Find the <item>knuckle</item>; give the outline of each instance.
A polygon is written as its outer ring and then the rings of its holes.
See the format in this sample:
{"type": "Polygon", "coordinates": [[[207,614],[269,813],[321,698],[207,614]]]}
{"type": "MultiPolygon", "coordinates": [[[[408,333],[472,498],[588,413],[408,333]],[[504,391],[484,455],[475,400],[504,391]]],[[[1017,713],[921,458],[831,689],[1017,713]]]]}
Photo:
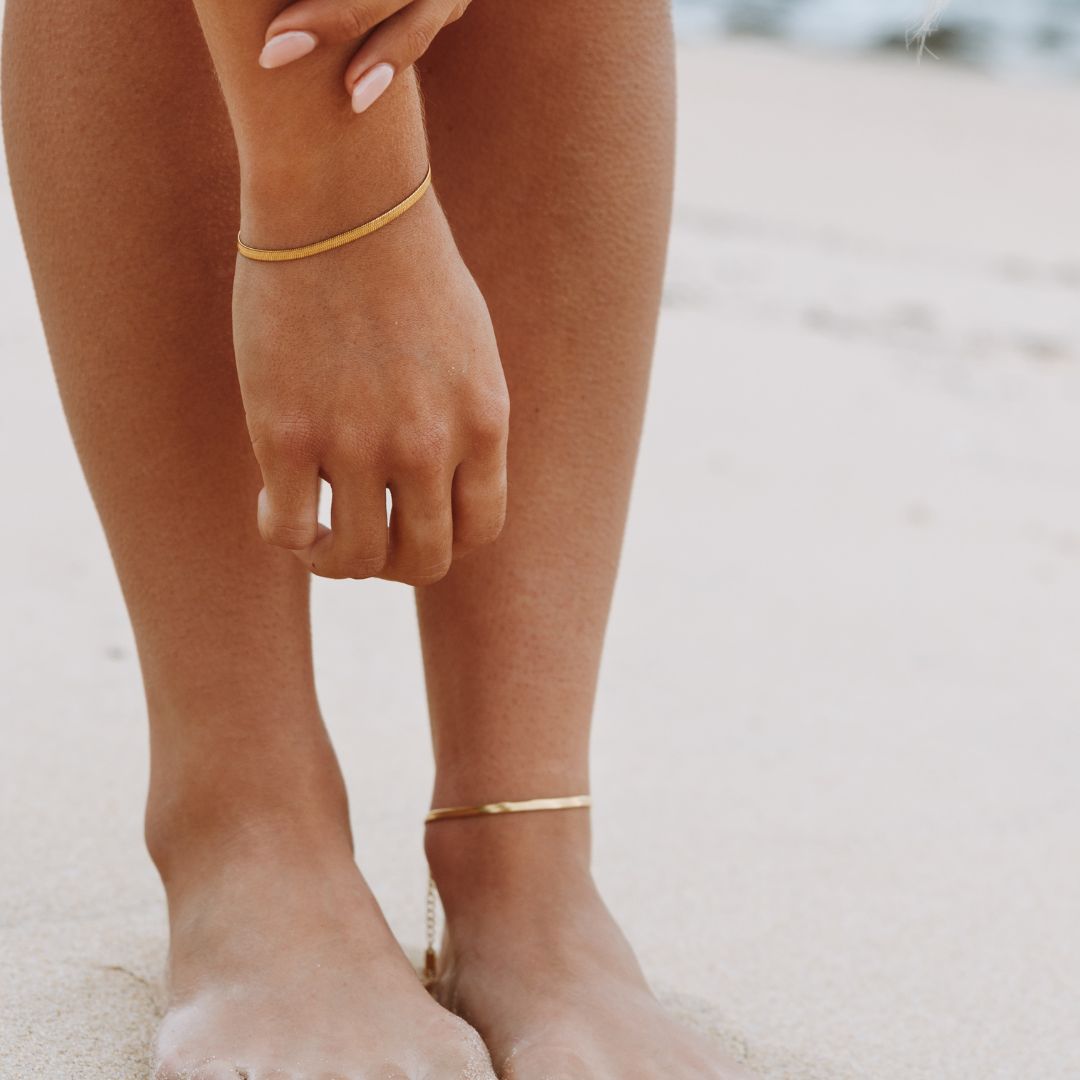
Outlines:
{"type": "Polygon", "coordinates": [[[353,2],[340,5],[336,10],[336,29],[344,37],[355,39],[361,38],[368,34],[375,24],[368,5],[361,2],[353,2]]]}
{"type": "Polygon", "coordinates": [[[406,569],[402,575],[402,580],[411,585],[421,587],[434,584],[442,580],[450,570],[451,561],[448,557],[435,563],[428,564],[417,568],[406,569]]]}
{"type": "Polygon", "coordinates": [[[501,534],[505,525],[507,513],[507,486],[505,470],[501,470],[497,476],[467,485],[461,492],[454,523],[455,550],[459,550],[463,553],[494,542],[501,534]]]}
{"type": "Polygon", "coordinates": [[[403,45],[410,58],[417,59],[427,51],[440,28],[435,25],[427,18],[417,18],[410,20],[407,26],[403,28],[403,45]]]}
{"type": "Polygon", "coordinates": [[[267,425],[254,442],[263,444],[274,455],[295,460],[306,460],[316,457],[318,453],[318,434],[315,422],[305,416],[276,420],[267,425]]]}
{"type": "Polygon", "coordinates": [[[479,542],[466,539],[461,540],[455,539],[454,544],[454,555],[455,559],[466,558],[484,545],[479,542]]]}
{"type": "Polygon", "coordinates": [[[372,464],[373,453],[371,448],[357,431],[344,427],[338,430],[327,439],[326,454],[328,460],[358,467],[364,467],[372,464]]]}
{"type": "Polygon", "coordinates": [[[501,534],[505,523],[505,515],[501,514],[479,525],[476,529],[473,536],[473,545],[482,546],[495,542],[501,534]]]}
{"type": "Polygon", "coordinates": [[[472,430],[474,439],[485,446],[499,445],[506,439],[509,425],[509,401],[506,393],[491,393],[482,397],[475,406],[472,417],[472,430]]]}
{"type": "Polygon", "coordinates": [[[441,423],[428,423],[416,429],[398,445],[395,458],[398,465],[410,472],[427,476],[435,475],[444,471],[448,462],[451,446],[450,432],[447,426],[441,423]]]}
{"type": "Polygon", "coordinates": [[[460,0],[460,2],[454,4],[447,18],[447,23],[452,23],[464,16],[469,5],[469,0],[460,0]]]}
{"type": "Polygon", "coordinates": [[[273,546],[281,547],[292,550],[302,549],[310,545],[315,540],[315,531],[314,524],[301,523],[290,519],[272,517],[261,523],[261,532],[265,541],[273,546]]]}
{"type": "Polygon", "coordinates": [[[386,563],[385,554],[363,554],[352,557],[348,563],[348,577],[359,580],[367,579],[378,576],[383,570],[386,563]]]}
{"type": "Polygon", "coordinates": [[[501,513],[484,518],[463,527],[455,538],[455,550],[462,554],[466,553],[495,542],[501,534],[505,521],[505,515],[501,513]]]}

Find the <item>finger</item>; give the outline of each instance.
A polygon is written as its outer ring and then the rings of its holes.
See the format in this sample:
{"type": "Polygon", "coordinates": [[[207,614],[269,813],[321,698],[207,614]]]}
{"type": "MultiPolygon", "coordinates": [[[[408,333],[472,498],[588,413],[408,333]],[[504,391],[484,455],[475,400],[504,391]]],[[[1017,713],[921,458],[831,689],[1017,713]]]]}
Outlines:
{"type": "Polygon", "coordinates": [[[500,456],[485,460],[468,460],[459,465],[455,473],[452,488],[453,534],[453,555],[457,557],[497,539],[505,523],[507,500],[507,490],[505,456],[500,456]]]}
{"type": "Polygon", "coordinates": [[[338,44],[357,41],[365,36],[378,24],[401,8],[404,0],[299,0],[278,14],[267,27],[264,45],[258,61],[265,68],[281,67],[308,54],[319,44],[338,44]]]}
{"type": "Polygon", "coordinates": [[[368,485],[341,483],[333,487],[330,530],[323,528],[317,540],[308,548],[298,554],[313,573],[319,576],[333,578],[367,578],[379,575],[387,560],[387,528],[385,487],[381,482],[368,485]]]}
{"type": "Polygon", "coordinates": [[[257,522],[261,536],[269,544],[291,550],[303,549],[314,542],[316,536],[318,497],[318,473],[313,465],[288,464],[278,461],[262,463],[264,486],[258,496],[257,522]]]}
{"type": "Polygon", "coordinates": [[[414,478],[411,483],[395,484],[392,488],[392,508],[389,533],[389,551],[386,565],[380,577],[418,586],[432,584],[446,575],[452,560],[453,528],[450,477],[443,480],[426,481],[414,478]]]}
{"type": "Polygon", "coordinates": [[[415,1],[379,23],[366,38],[348,66],[345,76],[346,89],[350,93],[354,112],[363,112],[386,88],[393,74],[407,69],[425,53],[436,36],[451,19],[458,5],[442,0],[413,0],[415,1]]]}

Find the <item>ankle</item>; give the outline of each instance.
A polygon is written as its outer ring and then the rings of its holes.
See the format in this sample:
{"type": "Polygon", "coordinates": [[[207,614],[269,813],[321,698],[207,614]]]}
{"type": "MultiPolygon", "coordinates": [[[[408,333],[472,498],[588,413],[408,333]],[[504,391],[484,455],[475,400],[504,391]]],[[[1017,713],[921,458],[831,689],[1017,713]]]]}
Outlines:
{"type": "Polygon", "coordinates": [[[210,865],[233,860],[270,861],[304,855],[315,859],[320,853],[339,849],[351,856],[352,844],[344,799],[338,811],[328,805],[301,804],[291,805],[279,800],[273,801],[254,800],[240,807],[233,799],[215,807],[211,798],[200,800],[173,799],[166,811],[149,804],[145,822],[145,837],[148,851],[166,887],[186,877],[197,876],[210,865]]]}
{"type": "Polygon", "coordinates": [[[219,751],[200,768],[191,769],[174,760],[166,765],[155,759],[145,817],[145,838],[148,851],[168,891],[211,875],[215,867],[238,861],[288,862],[300,859],[317,860],[343,851],[351,859],[352,846],[346,789],[329,744],[320,759],[283,761],[280,756],[219,751]]]}
{"type": "Polygon", "coordinates": [[[449,924],[488,918],[492,912],[515,912],[535,920],[545,911],[556,912],[560,905],[595,892],[591,874],[591,832],[588,810],[571,810],[444,820],[427,825],[424,848],[449,924]]]}

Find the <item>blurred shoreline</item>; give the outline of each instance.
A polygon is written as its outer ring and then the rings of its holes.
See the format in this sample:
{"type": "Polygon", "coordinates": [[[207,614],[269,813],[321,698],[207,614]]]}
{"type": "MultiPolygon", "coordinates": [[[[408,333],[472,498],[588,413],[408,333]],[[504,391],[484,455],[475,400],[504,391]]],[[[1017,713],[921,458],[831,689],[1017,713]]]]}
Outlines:
{"type": "MultiPolygon", "coordinates": [[[[677,30],[683,42],[736,37],[778,39],[829,50],[872,53],[901,52],[908,48],[908,37],[932,5],[924,0],[755,0],[673,0],[677,30]]],[[[1080,0],[950,0],[927,47],[936,58],[1012,77],[1080,80],[1080,0]]]]}

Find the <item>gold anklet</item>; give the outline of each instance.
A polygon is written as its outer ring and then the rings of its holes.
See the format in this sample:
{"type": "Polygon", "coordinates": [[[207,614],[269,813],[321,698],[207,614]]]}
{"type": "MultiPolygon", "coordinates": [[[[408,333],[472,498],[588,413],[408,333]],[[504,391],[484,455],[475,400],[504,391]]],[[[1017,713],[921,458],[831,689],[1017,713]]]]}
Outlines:
{"type": "Polygon", "coordinates": [[[584,808],[591,807],[591,798],[588,794],[554,798],[540,798],[531,800],[498,802],[473,806],[432,809],[425,818],[425,825],[439,820],[523,812],[584,808]]]}
{"type": "MultiPolygon", "coordinates": [[[[425,816],[425,826],[443,820],[515,813],[577,809],[589,809],[592,804],[591,796],[585,794],[562,797],[533,799],[522,801],[506,801],[470,806],[433,809],[425,816]]],[[[431,988],[437,977],[436,927],[438,894],[433,876],[429,873],[426,909],[426,946],[423,978],[424,986],[431,988]]]]}
{"type": "Polygon", "coordinates": [[[270,262],[289,261],[308,257],[341,247],[377,231],[401,216],[419,201],[431,185],[432,174],[429,166],[426,176],[418,187],[402,201],[374,219],[334,236],[300,247],[277,249],[266,249],[253,247],[246,244],[237,235],[237,249],[240,255],[254,261],[270,262]]]}

